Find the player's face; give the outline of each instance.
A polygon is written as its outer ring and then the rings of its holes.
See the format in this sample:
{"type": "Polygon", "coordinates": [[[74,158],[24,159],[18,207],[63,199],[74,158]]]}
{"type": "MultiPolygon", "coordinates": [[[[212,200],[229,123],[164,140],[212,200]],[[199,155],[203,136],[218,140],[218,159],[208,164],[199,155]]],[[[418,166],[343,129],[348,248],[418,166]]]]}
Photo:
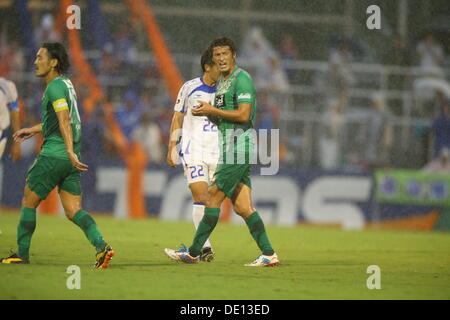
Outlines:
{"type": "Polygon", "coordinates": [[[218,65],[220,72],[224,74],[227,74],[233,70],[234,66],[235,54],[233,54],[229,46],[218,46],[213,48],[213,58],[214,62],[218,65]]]}
{"type": "Polygon", "coordinates": [[[208,72],[211,79],[212,79],[215,83],[220,76],[221,74],[221,72],[217,63],[213,63],[213,65],[211,66],[207,66],[209,67],[208,72]]]}
{"type": "Polygon", "coordinates": [[[52,69],[51,59],[50,58],[48,52],[46,48],[40,48],[37,53],[36,58],[34,62],[35,68],[35,75],[38,77],[45,77],[52,69]]]}

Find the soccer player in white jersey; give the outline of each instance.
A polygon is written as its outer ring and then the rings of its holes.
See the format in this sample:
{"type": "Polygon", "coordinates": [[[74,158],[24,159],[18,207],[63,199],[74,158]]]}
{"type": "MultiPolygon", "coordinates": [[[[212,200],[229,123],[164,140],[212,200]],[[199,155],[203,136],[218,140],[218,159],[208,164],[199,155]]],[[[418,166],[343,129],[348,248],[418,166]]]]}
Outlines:
{"type": "MultiPolygon", "coordinates": [[[[0,160],[2,157],[6,146],[7,140],[6,134],[6,130],[11,124],[13,133],[20,129],[20,123],[18,101],[18,96],[16,87],[13,82],[2,77],[0,77],[0,160]]],[[[21,158],[20,143],[13,142],[11,150],[11,156],[13,163],[21,158]]]]}
{"type": "MultiPolygon", "coordinates": [[[[192,195],[193,204],[192,215],[196,230],[203,217],[208,189],[208,185],[212,184],[219,156],[218,139],[218,133],[216,125],[206,116],[194,116],[190,111],[199,105],[199,101],[207,101],[213,103],[216,89],[215,84],[220,75],[219,67],[212,61],[212,54],[211,50],[206,50],[201,56],[201,65],[203,72],[203,76],[187,81],[180,89],[174,109],[174,113],[170,130],[170,139],[168,147],[167,164],[174,167],[181,161],[186,179],[192,195]]],[[[200,256],[200,260],[210,262],[215,258],[213,253],[209,239],[205,242],[200,256]]]]}

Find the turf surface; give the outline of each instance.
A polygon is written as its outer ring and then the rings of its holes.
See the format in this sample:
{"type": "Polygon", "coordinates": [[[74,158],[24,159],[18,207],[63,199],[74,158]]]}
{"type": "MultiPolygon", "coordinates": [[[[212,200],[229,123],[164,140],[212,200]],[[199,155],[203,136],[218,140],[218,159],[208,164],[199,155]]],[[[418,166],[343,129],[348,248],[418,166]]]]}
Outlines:
{"type": "MultiPolygon", "coordinates": [[[[192,265],[181,264],[168,260],[163,251],[164,247],[175,248],[182,242],[190,246],[194,230],[190,222],[166,222],[152,219],[140,220],[119,220],[109,217],[94,215],[97,223],[106,240],[112,245],[116,254],[108,270],[93,270],[94,251],[80,229],[62,217],[39,216],[31,248],[31,265],[0,265],[0,299],[163,299],[201,300],[216,299],[224,300],[327,299],[450,299],[450,234],[434,232],[366,231],[343,231],[338,229],[301,226],[293,227],[267,226],[269,237],[283,265],[273,268],[250,268],[242,266],[260,254],[245,225],[219,223],[212,237],[216,258],[215,262],[192,265]],[[369,290],[365,284],[369,275],[366,268],[371,265],[378,265],[381,270],[381,290],[369,290]],[[69,290],[65,284],[70,274],[65,272],[70,265],[78,265],[81,270],[81,290],[69,290]]],[[[10,249],[16,249],[16,230],[19,213],[3,211],[0,215],[0,256],[5,257],[10,249]]]]}

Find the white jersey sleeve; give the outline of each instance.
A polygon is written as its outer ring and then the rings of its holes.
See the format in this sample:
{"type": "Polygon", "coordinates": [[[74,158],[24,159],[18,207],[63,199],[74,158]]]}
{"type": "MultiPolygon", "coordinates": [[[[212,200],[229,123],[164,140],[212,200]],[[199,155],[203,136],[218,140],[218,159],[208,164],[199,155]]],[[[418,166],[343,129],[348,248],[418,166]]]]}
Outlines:
{"type": "Polygon", "coordinates": [[[174,106],[174,111],[184,113],[186,110],[186,105],[188,94],[188,83],[184,83],[180,90],[179,90],[176,102],[174,106]]]}
{"type": "Polygon", "coordinates": [[[5,95],[6,99],[6,103],[9,110],[12,111],[18,110],[18,96],[17,89],[14,83],[14,82],[11,81],[4,78],[0,78],[0,94],[2,93],[5,95]]]}
{"type": "Polygon", "coordinates": [[[10,123],[10,118],[8,109],[7,105],[8,101],[6,95],[0,89],[0,139],[1,137],[1,131],[9,127],[10,123]]]}

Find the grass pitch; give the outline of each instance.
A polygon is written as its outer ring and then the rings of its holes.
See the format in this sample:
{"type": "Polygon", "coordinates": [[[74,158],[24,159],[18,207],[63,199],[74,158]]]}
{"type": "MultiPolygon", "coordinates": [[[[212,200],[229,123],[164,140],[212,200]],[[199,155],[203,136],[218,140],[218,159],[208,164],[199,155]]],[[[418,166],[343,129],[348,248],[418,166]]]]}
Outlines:
{"type": "MultiPolygon", "coordinates": [[[[124,299],[201,300],[218,299],[222,300],[331,299],[450,299],[450,233],[383,231],[344,231],[337,229],[300,226],[292,227],[266,226],[271,241],[281,261],[281,266],[273,268],[250,268],[242,266],[252,261],[259,252],[245,225],[219,223],[211,239],[216,253],[215,262],[187,265],[170,261],[163,252],[164,247],[175,248],[182,242],[190,246],[194,232],[193,224],[186,222],[166,222],[152,219],[142,220],[118,220],[110,217],[94,216],[105,239],[112,245],[116,254],[109,268],[105,270],[93,270],[94,251],[80,229],[63,217],[39,216],[31,247],[31,265],[0,265],[0,299],[124,299]],[[70,265],[78,265],[81,270],[81,289],[69,290],[65,284],[70,274],[65,272],[70,265]],[[381,289],[368,290],[366,284],[369,275],[366,268],[371,265],[378,265],[381,270],[381,289]]],[[[5,257],[10,249],[16,249],[16,229],[19,217],[17,212],[1,212],[0,217],[0,256],[5,257]]]]}

